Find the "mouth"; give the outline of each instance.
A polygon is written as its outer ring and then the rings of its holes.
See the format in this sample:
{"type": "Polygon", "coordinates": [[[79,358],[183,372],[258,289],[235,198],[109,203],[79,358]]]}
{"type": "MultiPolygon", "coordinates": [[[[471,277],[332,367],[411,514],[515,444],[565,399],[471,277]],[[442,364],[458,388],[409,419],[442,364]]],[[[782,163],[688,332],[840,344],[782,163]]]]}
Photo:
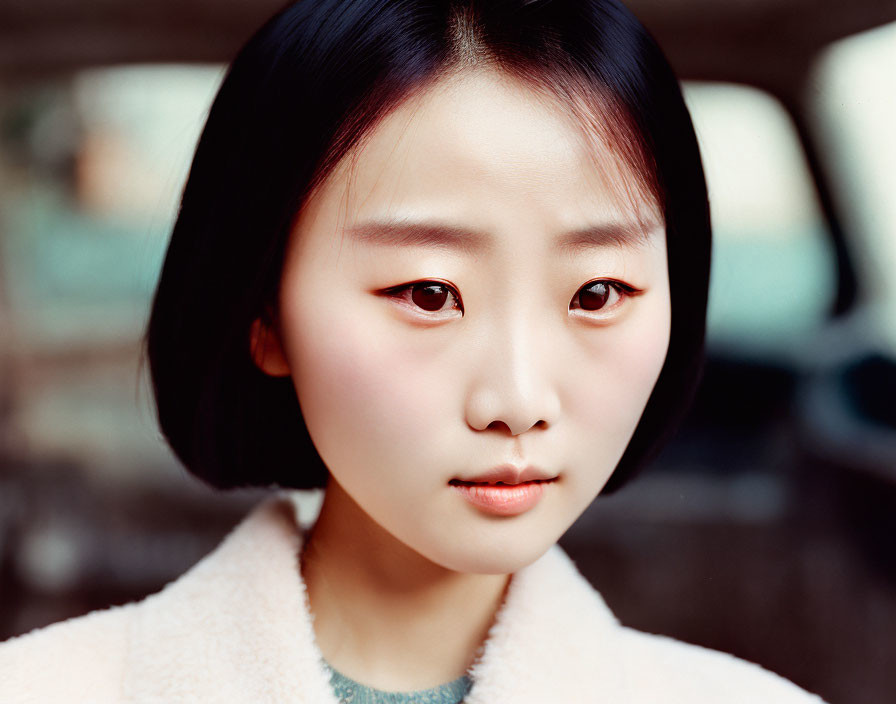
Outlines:
{"type": "Polygon", "coordinates": [[[456,477],[451,480],[461,486],[469,485],[492,486],[515,486],[530,483],[544,483],[557,479],[556,475],[552,477],[550,471],[534,465],[530,465],[523,467],[510,462],[487,469],[469,474],[467,479],[456,477]]]}
{"type": "Polygon", "coordinates": [[[535,484],[541,484],[550,483],[556,481],[558,477],[554,477],[549,479],[539,479],[514,483],[502,481],[493,482],[479,481],[467,481],[456,479],[449,480],[449,485],[456,486],[483,486],[506,487],[510,487],[535,484]]]}
{"type": "Polygon", "coordinates": [[[547,479],[536,479],[514,483],[509,483],[504,481],[486,482],[467,481],[456,479],[449,480],[449,485],[474,507],[487,514],[505,517],[515,516],[525,513],[536,506],[548,490],[545,485],[555,482],[557,477],[547,479]]]}

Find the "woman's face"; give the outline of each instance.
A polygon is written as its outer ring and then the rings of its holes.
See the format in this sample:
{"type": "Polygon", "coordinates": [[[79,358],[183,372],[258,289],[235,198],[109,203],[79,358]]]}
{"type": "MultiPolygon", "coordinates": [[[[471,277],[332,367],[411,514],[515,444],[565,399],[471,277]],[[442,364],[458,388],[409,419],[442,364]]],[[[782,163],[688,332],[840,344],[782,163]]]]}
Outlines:
{"type": "Polygon", "coordinates": [[[670,333],[670,303],[664,229],[653,205],[643,201],[640,217],[654,219],[654,227],[639,226],[618,185],[619,167],[608,151],[589,155],[561,108],[539,100],[526,88],[497,73],[484,71],[453,76],[389,114],[351,160],[345,160],[306,204],[296,222],[285,263],[280,294],[281,362],[258,363],[270,373],[290,373],[310,435],[331,474],[330,490],[344,492],[357,515],[343,517],[360,525],[371,518],[388,536],[447,569],[479,573],[510,573],[540,557],[586,509],[606,482],[625,450],[663,365],[670,333]],[[527,510],[503,516],[473,504],[449,482],[472,478],[502,464],[536,467],[555,480],[541,485],[541,500],[527,510]]]}

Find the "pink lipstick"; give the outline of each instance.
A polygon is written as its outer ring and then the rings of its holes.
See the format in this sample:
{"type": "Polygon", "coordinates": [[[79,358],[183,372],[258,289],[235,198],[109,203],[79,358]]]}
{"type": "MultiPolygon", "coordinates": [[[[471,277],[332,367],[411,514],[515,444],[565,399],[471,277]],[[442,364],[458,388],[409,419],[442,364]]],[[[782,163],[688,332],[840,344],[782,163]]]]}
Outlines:
{"type": "Polygon", "coordinates": [[[523,513],[534,507],[542,499],[546,485],[554,479],[525,481],[517,484],[464,482],[459,480],[451,480],[450,485],[460,493],[471,504],[488,513],[501,516],[511,516],[523,513]]]}

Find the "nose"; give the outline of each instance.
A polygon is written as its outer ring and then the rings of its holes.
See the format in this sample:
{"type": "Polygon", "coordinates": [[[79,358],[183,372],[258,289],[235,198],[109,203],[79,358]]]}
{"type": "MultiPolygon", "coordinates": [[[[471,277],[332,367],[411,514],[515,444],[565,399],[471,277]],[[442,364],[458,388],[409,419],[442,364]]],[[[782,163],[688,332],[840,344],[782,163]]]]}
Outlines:
{"type": "Polygon", "coordinates": [[[543,321],[535,320],[523,312],[483,326],[475,354],[467,362],[474,371],[472,386],[468,390],[466,405],[467,423],[476,430],[505,428],[514,437],[536,427],[545,429],[554,424],[559,413],[560,405],[557,389],[551,372],[552,362],[558,358],[552,351],[552,342],[543,321]]]}

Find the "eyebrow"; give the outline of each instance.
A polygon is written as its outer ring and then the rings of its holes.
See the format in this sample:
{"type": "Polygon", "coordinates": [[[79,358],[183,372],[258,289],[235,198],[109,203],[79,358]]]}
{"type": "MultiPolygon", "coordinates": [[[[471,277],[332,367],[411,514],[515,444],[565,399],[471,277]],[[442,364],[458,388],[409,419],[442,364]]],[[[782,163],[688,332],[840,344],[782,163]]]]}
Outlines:
{"type": "MultiPolygon", "coordinates": [[[[416,222],[404,220],[368,220],[347,228],[346,232],[356,241],[364,244],[383,247],[419,247],[454,251],[469,255],[487,253],[493,250],[493,239],[483,232],[437,222],[416,222]]],[[[564,233],[556,238],[555,245],[561,254],[573,256],[595,248],[617,248],[636,249],[653,243],[653,236],[664,229],[655,223],[643,225],[633,222],[617,221],[592,225],[564,233]]]]}

